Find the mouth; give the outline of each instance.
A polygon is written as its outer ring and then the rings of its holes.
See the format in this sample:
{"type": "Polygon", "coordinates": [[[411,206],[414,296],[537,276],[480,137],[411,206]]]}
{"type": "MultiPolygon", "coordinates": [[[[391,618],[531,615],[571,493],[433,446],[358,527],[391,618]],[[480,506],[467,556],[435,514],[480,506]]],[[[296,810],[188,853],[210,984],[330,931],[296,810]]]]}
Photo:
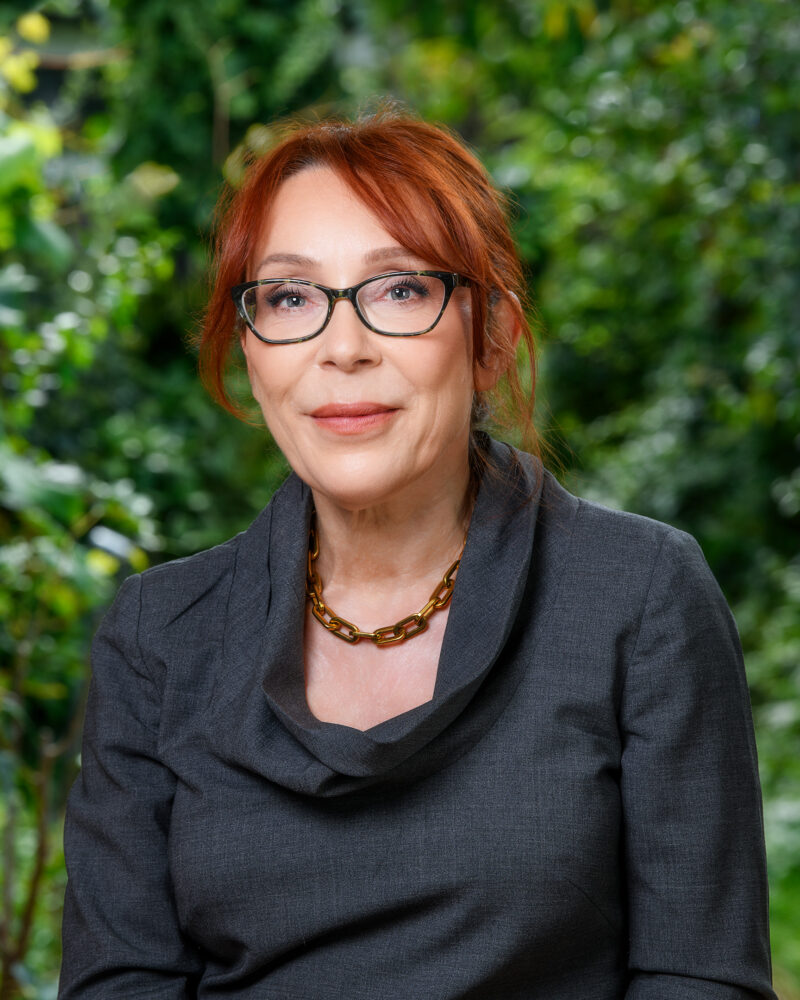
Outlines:
{"type": "Polygon", "coordinates": [[[316,409],[309,414],[317,426],[337,434],[356,434],[380,427],[390,421],[399,409],[384,404],[371,402],[358,402],[356,403],[337,403],[327,404],[316,409]]]}

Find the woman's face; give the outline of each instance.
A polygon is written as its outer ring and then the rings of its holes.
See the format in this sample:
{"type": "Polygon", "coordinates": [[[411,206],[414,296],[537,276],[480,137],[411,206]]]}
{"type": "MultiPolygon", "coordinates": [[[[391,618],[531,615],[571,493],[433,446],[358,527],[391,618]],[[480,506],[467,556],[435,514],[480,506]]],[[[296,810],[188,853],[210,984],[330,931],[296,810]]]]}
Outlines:
{"type": "MultiPolygon", "coordinates": [[[[337,300],[329,323],[318,337],[302,343],[266,345],[247,330],[242,341],[252,389],[274,439],[297,474],[315,490],[346,509],[360,509],[415,492],[415,486],[438,491],[453,481],[463,484],[466,478],[473,383],[469,289],[457,288],[436,327],[417,337],[389,337],[374,333],[362,324],[348,300],[337,300]]],[[[303,278],[335,288],[349,287],[369,277],[391,271],[433,268],[432,263],[413,256],[392,238],[378,219],[329,168],[308,168],[286,180],[279,189],[254,258],[253,278],[303,278]]]]}

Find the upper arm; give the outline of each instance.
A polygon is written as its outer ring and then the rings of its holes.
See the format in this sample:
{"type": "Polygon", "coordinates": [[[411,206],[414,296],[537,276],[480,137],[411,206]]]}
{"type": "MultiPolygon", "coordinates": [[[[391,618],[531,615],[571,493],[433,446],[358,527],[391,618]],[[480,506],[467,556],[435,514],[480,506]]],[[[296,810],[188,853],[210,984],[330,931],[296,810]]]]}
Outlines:
{"type": "Polygon", "coordinates": [[[731,614],[695,540],[672,530],[665,537],[654,566],[633,655],[628,667],[619,711],[623,745],[621,783],[630,932],[629,964],[632,976],[628,1000],[671,996],[774,997],[770,984],[766,880],[759,784],[748,692],[737,632],[731,614]]]}
{"type": "Polygon", "coordinates": [[[167,857],[167,841],[175,778],[159,759],[157,748],[160,706],[159,692],[139,652],[138,635],[141,577],[127,579],[95,638],[92,650],[92,676],[83,741],[82,768],[69,797],[65,828],[65,850],[68,873],[63,929],[64,952],[59,993],[61,1000],[73,997],[136,997],[183,998],[195,995],[191,982],[201,969],[200,960],[180,934],[172,892],[167,857]]]}

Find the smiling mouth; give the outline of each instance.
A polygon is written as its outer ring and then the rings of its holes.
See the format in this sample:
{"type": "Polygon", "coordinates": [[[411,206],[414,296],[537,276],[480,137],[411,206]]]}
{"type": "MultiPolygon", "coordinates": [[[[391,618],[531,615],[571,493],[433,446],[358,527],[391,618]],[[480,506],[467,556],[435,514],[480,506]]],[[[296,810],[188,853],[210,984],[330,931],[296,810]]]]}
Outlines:
{"type": "Polygon", "coordinates": [[[318,408],[310,414],[317,426],[338,434],[358,434],[381,426],[391,420],[398,409],[383,404],[368,402],[359,403],[342,403],[328,404],[318,408]]]}

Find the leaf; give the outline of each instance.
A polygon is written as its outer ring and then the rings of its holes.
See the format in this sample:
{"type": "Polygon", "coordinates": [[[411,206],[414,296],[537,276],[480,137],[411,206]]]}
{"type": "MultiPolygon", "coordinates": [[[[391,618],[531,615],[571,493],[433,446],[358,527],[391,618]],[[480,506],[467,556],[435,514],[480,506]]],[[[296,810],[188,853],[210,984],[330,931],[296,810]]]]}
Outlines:
{"type": "Polygon", "coordinates": [[[118,559],[106,552],[97,548],[89,549],[86,559],[87,567],[94,573],[100,576],[106,576],[111,577],[118,571],[120,564],[118,559]]]}
{"type": "Polygon", "coordinates": [[[72,242],[67,234],[63,229],[50,219],[26,219],[21,222],[19,238],[20,245],[26,249],[32,254],[47,262],[52,269],[59,270],[65,270],[75,255],[75,249],[72,242]]]}
{"type": "Polygon", "coordinates": [[[33,698],[51,701],[54,700],[62,700],[68,697],[69,693],[68,687],[64,684],[60,682],[52,682],[38,681],[27,677],[23,682],[22,688],[23,694],[33,698]]]}
{"type": "Polygon", "coordinates": [[[19,133],[12,135],[0,136],[0,194],[5,194],[18,186],[31,186],[30,182],[35,175],[38,158],[36,149],[32,138],[27,135],[19,133]]]}

